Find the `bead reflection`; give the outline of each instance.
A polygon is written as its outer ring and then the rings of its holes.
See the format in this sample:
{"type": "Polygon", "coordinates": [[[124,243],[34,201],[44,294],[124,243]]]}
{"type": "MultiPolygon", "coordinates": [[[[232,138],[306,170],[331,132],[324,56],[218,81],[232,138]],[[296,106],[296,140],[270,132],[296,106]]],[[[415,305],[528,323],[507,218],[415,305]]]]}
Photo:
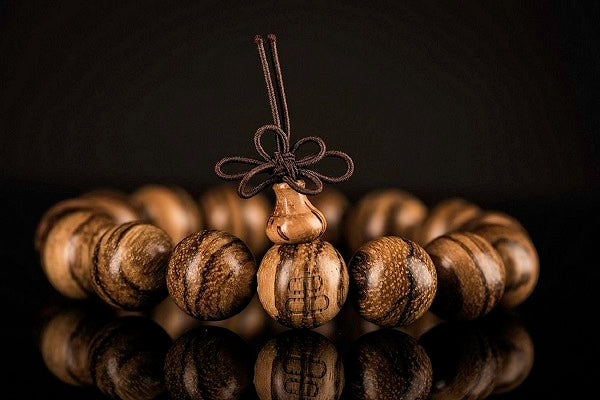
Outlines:
{"type": "Polygon", "coordinates": [[[254,382],[260,400],[282,399],[280,400],[309,398],[322,400],[327,399],[339,399],[344,385],[344,370],[341,358],[335,347],[328,339],[317,333],[304,330],[300,331],[290,330],[280,334],[266,344],[259,353],[255,366],[254,382]]]}

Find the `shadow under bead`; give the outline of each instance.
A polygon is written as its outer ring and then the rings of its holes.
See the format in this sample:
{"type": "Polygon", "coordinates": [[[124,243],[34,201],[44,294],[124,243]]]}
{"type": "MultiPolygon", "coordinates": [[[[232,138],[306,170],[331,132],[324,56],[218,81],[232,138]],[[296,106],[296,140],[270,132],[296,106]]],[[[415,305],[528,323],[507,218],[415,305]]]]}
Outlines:
{"type": "Polygon", "coordinates": [[[224,400],[245,399],[253,391],[252,376],[253,358],[247,345],[240,337],[225,328],[215,327],[202,327],[189,332],[182,336],[172,345],[167,355],[165,363],[165,383],[170,397],[175,399],[206,400],[224,400]]]}
{"type": "Polygon", "coordinates": [[[278,335],[264,345],[257,358],[254,371],[254,382],[258,396],[262,400],[278,399],[283,400],[309,399],[322,400],[335,400],[340,397],[344,386],[344,369],[341,357],[336,348],[329,340],[317,333],[310,331],[287,331],[278,335]]]}
{"type": "Polygon", "coordinates": [[[241,311],[250,301],[254,293],[256,285],[256,265],[253,255],[245,244],[238,238],[228,233],[219,231],[204,231],[190,235],[179,243],[175,248],[169,262],[167,277],[167,286],[171,297],[181,310],[201,320],[220,320],[231,317],[241,311]]]}
{"type": "Polygon", "coordinates": [[[74,211],[56,221],[48,233],[41,251],[41,261],[43,270],[52,286],[63,295],[72,298],[79,299],[86,298],[89,294],[94,293],[90,277],[92,266],[92,257],[95,246],[101,236],[114,225],[111,219],[106,214],[99,214],[93,211],[74,211]]]}
{"type": "Polygon", "coordinates": [[[427,214],[427,208],[420,200],[412,195],[397,189],[388,189],[371,193],[362,198],[359,202],[350,212],[345,225],[345,235],[350,251],[355,252],[360,246],[369,241],[384,236],[400,236],[412,240],[416,238],[417,231],[427,214]]]}
{"type": "Polygon", "coordinates": [[[424,348],[414,339],[405,333],[394,330],[383,329],[366,334],[359,338],[350,351],[346,361],[347,377],[346,393],[353,399],[385,399],[408,400],[425,400],[429,394],[432,382],[432,368],[430,360],[424,348]]]}
{"type": "Polygon", "coordinates": [[[184,190],[178,187],[168,187],[156,185],[148,185],[139,189],[131,195],[131,203],[138,208],[141,214],[146,221],[163,229],[171,238],[173,243],[177,243],[187,236],[202,229],[202,219],[198,206],[189,194],[184,190]]]}
{"type": "Polygon", "coordinates": [[[506,272],[506,283],[503,296],[502,295],[501,304],[506,307],[513,307],[525,301],[533,292],[539,276],[539,260],[537,252],[529,236],[522,230],[511,227],[507,227],[499,225],[484,225],[474,230],[474,233],[479,235],[489,241],[501,257],[503,261],[506,272]]]}
{"type": "Polygon", "coordinates": [[[342,236],[342,231],[344,219],[349,208],[350,204],[348,200],[344,194],[338,190],[326,187],[320,194],[310,197],[310,200],[315,207],[322,212],[327,222],[327,228],[322,237],[322,239],[331,243],[338,243],[342,236]]]}
{"type": "Polygon", "coordinates": [[[442,318],[449,320],[471,320],[486,315],[498,304],[504,292],[505,282],[505,269],[501,257],[487,240],[475,234],[454,232],[440,237],[429,243],[425,249],[430,256],[436,268],[438,281],[438,287],[436,296],[432,305],[431,311],[442,318]]]}
{"type": "Polygon", "coordinates": [[[269,315],[281,324],[295,328],[314,328],[327,322],[336,316],[345,302],[348,290],[348,274],[344,260],[337,250],[329,243],[319,239],[308,243],[273,245],[265,255],[258,270],[258,294],[262,305],[269,315]]]}
{"type": "Polygon", "coordinates": [[[95,291],[99,297],[112,306],[128,310],[138,310],[147,308],[156,304],[166,296],[165,275],[172,248],[171,240],[163,230],[152,225],[135,222],[131,222],[114,227],[105,233],[97,244],[94,251],[92,273],[92,283],[95,291]]]}
{"type": "Polygon", "coordinates": [[[461,198],[450,198],[439,203],[432,209],[427,217],[418,231],[418,242],[422,245],[426,245],[432,240],[447,233],[455,230],[469,220],[477,216],[481,213],[481,209],[477,206],[461,198]]]}
{"type": "Polygon", "coordinates": [[[166,355],[171,343],[169,336],[156,324],[150,320],[142,317],[122,317],[106,325],[95,335],[90,348],[90,370],[94,383],[102,393],[112,398],[119,399],[154,399],[164,395],[165,391],[164,378],[164,364],[166,355]]]}
{"type": "Polygon", "coordinates": [[[265,233],[265,227],[271,211],[271,205],[262,193],[248,199],[241,199],[233,186],[225,185],[208,190],[200,199],[200,204],[207,229],[227,232],[239,238],[245,243],[256,256],[261,255],[268,246],[268,239],[265,233]]]}
{"type": "Polygon", "coordinates": [[[437,285],[437,280],[435,267],[426,252],[418,245],[411,241],[397,237],[384,237],[374,240],[362,246],[353,257],[349,265],[349,269],[351,280],[351,298],[354,305],[360,315],[367,320],[381,326],[406,326],[415,321],[427,311],[433,302],[437,285]]]}

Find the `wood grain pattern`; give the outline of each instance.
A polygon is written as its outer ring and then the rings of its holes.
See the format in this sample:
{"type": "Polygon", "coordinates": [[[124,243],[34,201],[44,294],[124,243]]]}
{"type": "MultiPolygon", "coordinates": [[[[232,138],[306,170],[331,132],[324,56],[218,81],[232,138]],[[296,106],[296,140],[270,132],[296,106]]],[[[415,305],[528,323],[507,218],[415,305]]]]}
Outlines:
{"type": "Polygon", "coordinates": [[[92,283],[95,291],[99,297],[112,306],[128,310],[135,310],[144,309],[156,304],[166,295],[165,280],[165,274],[172,248],[171,240],[163,230],[152,225],[135,222],[131,222],[114,227],[105,233],[95,247],[93,256],[92,283]]]}
{"type": "Polygon", "coordinates": [[[255,363],[254,382],[258,396],[262,400],[293,400],[300,399],[335,400],[340,397],[344,386],[344,370],[341,357],[333,344],[320,334],[310,331],[288,331],[278,335],[267,343],[261,350],[255,363]]]}
{"type": "Polygon", "coordinates": [[[93,211],[73,211],[55,221],[45,240],[41,253],[41,261],[43,270],[52,286],[58,291],[65,296],[78,299],[84,298],[94,293],[91,281],[92,257],[95,246],[99,239],[106,231],[114,226],[111,218],[104,214],[98,214],[93,211]]]}
{"type": "Polygon", "coordinates": [[[501,304],[506,307],[513,307],[525,301],[532,293],[536,285],[539,275],[539,260],[537,252],[529,236],[522,230],[513,227],[509,227],[498,225],[483,225],[473,231],[477,234],[489,241],[501,257],[505,266],[506,274],[506,282],[504,294],[501,300],[501,304]]]}
{"type": "Polygon", "coordinates": [[[171,339],[159,326],[148,319],[141,317],[122,317],[106,325],[95,335],[90,347],[90,372],[95,384],[102,393],[111,398],[118,399],[153,399],[164,395],[165,389],[163,372],[165,357],[171,344],[171,339]]]}
{"type": "Polygon", "coordinates": [[[316,240],[308,243],[275,245],[265,254],[258,271],[258,294],[263,307],[272,318],[284,325],[295,328],[313,328],[323,324],[335,317],[345,302],[348,290],[348,274],[344,260],[334,247],[326,241],[316,240]]]}
{"type": "Polygon", "coordinates": [[[362,336],[353,346],[346,363],[348,373],[347,392],[350,399],[370,399],[423,400],[427,398],[432,384],[432,368],[430,360],[424,348],[418,344],[416,340],[404,333],[393,330],[383,329],[362,336]]]}
{"type": "Polygon", "coordinates": [[[360,315],[367,320],[381,326],[406,326],[412,323],[422,316],[429,308],[433,302],[437,286],[436,269],[427,253],[417,244],[411,241],[397,237],[384,237],[374,240],[362,246],[353,257],[349,264],[351,297],[354,305],[360,315]]]}
{"type": "Polygon", "coordinates": [[[217,400],[247,399],[253,389],[252,376],[253,358],[247,345],[240,337],[225,328],[213,327],[202,327],[189,332],[178,339],[171,347],[167,355],[165,363],[165,382],[170,398],[179,399],[202,400],[206,399],[217,400]]]}
{"type": "Polygon", "coordinates": [[[184,190],[178,187],[168,187],[156,185],[148,185],[139,189],[131,195],[131,203],[138,208],[142,217],[145,221],[157,226],[164,230],[171,238],[173,243],[177,243],[187,236],[202,229],[202,218],[198,206],[189,194],[184,190]]]}
{"type": "Polygon", "coordinates": [[[486,225],[499,225],[525,231],[525,229],[517,219],[505,213],[498,211],[483,211],[464,223],[456,230],[472,232],[486,225]]]}
{"type": "Polygon", "coordinates": [[[227,185],[223,185],[211,189],[204,193],[200,200],[200,204],[204,217],[206,229],[224,231],[229,233],[239,238],[248,246],[255,256],[262,255],[268,245],[268,239],[265,232],[265,227],[271,211],[271,205],[264,194],[259,194],[249,199],[243,199],[239,197],[234,187],[227,185]]]}
{"type": "Polygon", "coordinates": [[[204,231],[190,235],[179,243],[174,250],[168,266],[167,283],[168,290],[175,303],[185,312],[201,320],[220,320],[233,316],[242,310],[250,301],[254,293],[256,285],[256,265],[253,255],[245,244],[238,238],[228,233],[219,231],[204,231]]]}
{"type": "Polygon", "coordinates": [[[321,193],[315,196],[311,196],[310,200],[315,207],[322,212],[327,222],[327,228],[322,237],[322,239],[333,244],[338,243],[342,238],[344,218],[345,218],[350,206],[349,202],[345,195],[340,191],[335,189],[326,187],[321,193]]]}
{"type": "Polygon", "coordinates": [[[436,315],[448,320],[456,319],[469,320],[481,317],[491,311],[499,302],[504,292],[506,278],[504,265],[500,256],[488,241],[476,234],[455,232],[440,237],[428,244],[425,249],[430,256],[436,268],[438,280],[438,290],[431,309],[436,315]]]}
{"type": "Polygon", "coordinates": [[[427,217],[418,231],[417,240],[421,245],[425,245],[434,239],[458,228],[466,222],[479,215],[481,211],[479,207],[461,198],[450,198],[439,203],[432,209],[427,217]]]}
{"type": "MultiPolygon", "coordinates": [[[[309,242],[320,238],[325,232],[327,228],[327,222],[322,212],[317,209],[308,199],[306,195],[299,193],[294,190],[286,183],[279,183],[272,186],[276,196],[276,203],[273,212],[269,218],[266,227],[266,234],[271,241],[276,244],[289,244],[309,242]]],[[[297,181],[302,186],[304,186],[303,182],[297,181]]]]}
{"type": "Polygon", "coordinates": [[[382,236],[400,236],[412,240],[416,238],[417,231],[427,214],[427,208],[419,199],[405,192],[395,189],[388,189],[370,193],[361,199],[357,205],[350,212],[345,225],[345,235],[349,249],[353,253],[364,243],[382,236]]]}

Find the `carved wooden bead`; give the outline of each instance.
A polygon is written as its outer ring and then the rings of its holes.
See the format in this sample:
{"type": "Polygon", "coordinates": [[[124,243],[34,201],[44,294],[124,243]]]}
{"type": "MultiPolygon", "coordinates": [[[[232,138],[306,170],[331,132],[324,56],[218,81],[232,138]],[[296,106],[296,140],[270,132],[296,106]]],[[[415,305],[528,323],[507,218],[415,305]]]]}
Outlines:
{"type": "Polygon", "coordinates": [[[344,304],[348,289],[348,275],[344,260],[334,247],[326,241],[316,240],[308,243],[284,245],[276,245],[270,248],[263,258],[258,271],[258,292],[259,298],[265,310],[274,319],[284,325],[295,328],[313,328],[323,324],[335,317],[344,304]]]}
{"type": "Polygon", "coordinates": [[[278,399],[283,400],[307,399],[324,400],[335,400],[340,397],[344,386],[344,370],[341,357],[333,344],[327,339],[318,333],[310,331],[286,331],[268,342],[260,351],[255,364],[254,382],[258,396],[262,400],[278,399]]]}
{"type": "Polygon", "coordinates": [[[216,327],[202,327],[186,333],[172,345],[167,355],[165,363],[165,381],[170,397],[176,399],[222,400],[247,399],[252,390],[252,375],[253,359],[245,342],[238,336],[227,329],[216,327]]]}
{"type": "Polygon", "coordinates": [[[354,252],[363,244],[378,237],[387,236],[400,236],[414,241],[418,229],[427,214],[427,208],[419,199],[405,192],[394,189],[388,189],[371,193],[364,197],[353,209],[348,216],[345,227],[345,233],[350,251],[354,252]]]}
{"type": "Polygon", "coordinates": [[[319,194],[310,198],[313,205],[322,212],[327,222],[327,228],[322,238],[322,239],[331,243],[336,243],[340,241],[342,234],[344,218],[349,208],[349,201],[343,193],[335,189],[329,188],[324,188],[322,192],[319,194]]]}
{"type": "Polygon", "coordinates": [[[56,221],[46,237],[41,253],[41,259],[43,270],[52,286],[63,295],[72,298],[80,299],[86,297],[93,292],[90,276],[92,265],[92,257],[95,245],[104,232],[111,228],[114,224],[108,216],[90,211],[75,211],[56,221]]]}
{"type": "Polygon", "coordinates": [[[256,265],[253,255],[245,244],[239,239],[229,233],[218,231],[204,231],[190,235],[177,245],[169,262],[167,277],[167,286],[170,294],[174,301],[182,310],[199,319],[206,320],[220,320],[233,316],[242,310],[249,302],[253,296],[256,285],[256,265]]]}
{"type": "Polygon", "coordinates": [[[393,330],[383,329],[362,336],[355,344],[350,352],[346,366],[348,371],[347,391],[352,399],[386,399],[409,400],[426,399],[429,393],[432,381],[432,368],[430,360],[423,347],[418,344],[416,340],[404,333],[393,330]]]}
{"type": "MultiPolygon", "coordinates": [[[[308,199],[306,195],[297,192],[286,183],[279,183],[272,186],[276,196],[276,202],[274,210],[267,222],[266,233],[269,239],[276,244],[288,244],[309,242],[320,238],[325,232],[327,228],[327,222],[324,216],[308,199]]],[[[303,186],[303,182],[299,183],[303,186]]]]}
{"type": "Polygon", "coordinates": [[[168,187],[156,185],[149,185],[141,188],[132,194],[131,199],[132,203],[139,209],[143,218],[147,221],[163,229],[171,238],[173,243],[177,243],[190,234],[199,231],[202,227],[202,222],[199,208],[190,195],[182,189],[178,187],[168,187]]]}
{"type": "Polygon", "coordinates": [[[430,258],[424,250],[414,242],[397,237],[383,237],[374,240],[362,246],[353,257],[349,265],[349,270],[351,278],[351,290],[353,302],[360,315],[367,320],[381,326],[406,326],[415,321],[427,311],[434,299],[437,285],[436,270],[430,258]]]}
{"type": "Polygon", "coordinates": [[[437,293],[432,306],[432,311],[437,315],[448,320],[452,319],[469,320],[480,317],[490,312],[499,302],[504,292],[505,280],[505,269],[501,258],[489,242],[480,236],[470,233],[460,233],[456,232],[439,237],[427,245],[425,249],[430,256],[436,268],[438,281],[437,293]]]}
{"type": "Polygon", "coordinates": [[[501,304],[506,307],[513,307],[523,302],[530,296],[534,289],[538,279],[539,273],[539,261],[536,249],[528,235],[522,230],[511,227],[507,227],[499,225],[484,225],[474,230],[474,232],[489,241],[501,257],[505,266],[506,276],[506,282],[503,297],[502,295],[501,304]]]}
{"type": "Polygon", "coordinates": [[[457,229],[461,231],[467,231],[472,232],[486,225],[499,225],[525,231],[524,227],[520,223],[519,221],[507,214],[497,211],[484,211],[465,222],[457,229]]]}
{"type": "Polygon", "coordinates": [[[172,248],[171,240],[163,230],[152,225],[135,222],[131,222],[114,227],[105,233],[95,247],[92,272],[92,284],[99,297],[112,306],[129,310],[143,309],[156,304],[165,296],[165,274],[172,248]]]}
{"type": "Polygon", "coordinates": [[[265,227],[271,211],[271,207],[265,195],[260,193],[248,199],[241,199],[233,186],[225,185],[208,190],[200,199],[200,203],[207,229],[227,232],[239,238],[246,244],[255,255],[261,255],[266,249],[268,245],[268,239],[265,232],[265,227]]]}
{"type": "Polygon", "coordinates": [[[434,239],[458,228],[467,221],[473,218],[481,213],[480,208],[473,204],[461,198],[452,198],[443,201],[438,204],[432,209],[419,230],[418,241],[420,244],[425,245],[434,239]]]}

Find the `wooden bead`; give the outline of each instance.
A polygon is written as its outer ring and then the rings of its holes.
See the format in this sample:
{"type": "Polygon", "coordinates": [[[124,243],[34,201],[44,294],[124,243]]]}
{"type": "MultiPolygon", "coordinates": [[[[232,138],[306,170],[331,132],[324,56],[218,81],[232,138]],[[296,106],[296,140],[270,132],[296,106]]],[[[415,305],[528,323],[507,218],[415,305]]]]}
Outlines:
{"type": "Polygon", "coordinates": [[[335,317],[344,304],[348,290],[348,275],[344,260],[334,247],[326,241],[316,240],[308,243],[284,245],[276,245],[270,248],[263,258],[258,271],[258,295],[265,311],[274,319],[284,325],[295,328],[313,328],[323,324],[335,317]]]}
{"type": "Polygon", "coordinates": [[[80,299],[88,297],[93,291],[91,280],[92,258],[94,248],[102,234],[113,226],[113,222],[108,216],[90,211],[76,211],[68,214],[54,223],[45,240],[41,253],[41,261],[43,270],[52,286],[63,295],[71,298],[80,299]]]}
{"type": "Polygon", "coordinates": [[[525,231],[525,230],[518,220],[504,213],[497,211],[483,211],[474,217],[468,220],[457,229],[463,231],[473,232],[483,226],[488,225],[499,225],[525,231]]]}
{"type": "Polygon", "coordinates": [[[171,240],[164,231],[152,225],[135,222],[131,222],[114,227],[105,233],[95,247],[93,259],[92,282],[95,291],[103,300],[112,306],[128,310],[137,310],[146,308],[156,304],[165,296],[165,274],[172,248],[171,240]]]}
{"type": "Polygon", "coordinates": [[[405,192],[394,189],[388,189],[371,193],[361,199],[348,216],[345,227],[345,233],[349,249],[353,253],[363,244],[378,237],[389,236],[400,236],[414,241],[418,229],[427,215],[427,208],[419,199],[405,192]]]}
{"type": "Polygon", "coordinates": [[[430,390],[432,379],[432,367],[428,356],[423,347],[419,345],[415,339],[399,331],[384,329],[364,335],[355,343],[347,359],[346,365],[348,373],[347,391],[351,399],[386,399],[409,400],[426,399],[430,390]]]}
{"type": "Polygon", "coordinates": [[[87,192],[81,195],[80,198],[93,202],[99,209],[109,214],[114,220],[115,224],[120,224],[140,219],[139,213],[129,201],[128,196],[121,192],[113,190],[108,190],[104,189],[87,192]]]}
{"type": "Polygon", "coordinates": [[[324,188],[322,192],[319,194],[310,198],[310,200],[315,207],[322,212],[327,222],[327,228],[321,239],[335,244],[335,243],[339,242],[342,236],[343,225],[344,219],[349,208],[349,201],[343,193],[335,189],[329,188],[324,188]]]}
{"type": "Polygon", "coordinates": [[[171,339],[159,326],[146,318],[138,317],[124,317],[118,319],[102,328],[95,336],[92,342],[90,350],[90,371],[95,385],[107,396],[116,399],[153,399],[163,395],[165,391],[163,371],[165,357],[171,344],[171,339]]]}
{"type": "Polygon", "coordinates": [[[165,363],[165,383],[170,397],[174,399],[222,400],[246,399],[253,389],[252,380],[252,373],[253,359],[245,342],[238,336],[227,329],[216,327],[202,327],[187,333],[176,341],[171,347],[167,355],[165,363]]]}
{"type": "Polygon", "coordinates": [[[179,243],[174,250],[168,266],[167,283],[168,290],[175,303],[185,312],[201,320],[220,320],[231,317],[241,311],[249,302],[253,296],[256,285],[256,265],[253,255],[245,244],[239,239],[229,233],[218,231],[204,231],[190,235],[179,243]]]}
{"type": "Polygon", "coordinates": [[[489,241],[501,257],[505,266],[506,274],[506,283],[504,293],[500,303],[506,307],[513,307],[523,302],[530,296],[534,289],[538,279],[539,273],[539,260],[537,252],[529,236],[522,230],[511,227],[507,227],[499,225],[482,225],[473,232],[489,241]]]}
{"type": "Polygon", "coordinates": [[[162,327],[172,339],[176,339],[186,332],[201,325],[200,321],[184,312],[178,307],[169,295],[152,310],[151,319],[162,327]]]}
{"type": "Polygon", "coordinates": [[[344,370],[341,357],[333,344],[320,334],[310,331],[286,331],[268,342],[260,351],[255,364],[254,382],[258,396],[262,400],[278,399],[283,400],[307,399],[324,400],[335,400],[340,397],[344,386],[344,370]]]}
{"type": "Polygon", "coordinates": [[[241,239],[256,256],[261,255],[266,249],[268,245],[268,239],[265,232],[265,227],[271,211],[271,206],[264,194],[259,194],[248,199],[241,199],[233,186],[225,185],[208,190],[200,199],[200,204],[204,217],[206,229],[224,231],[229,233],[241,239]]]}
{"type": "MultiPolygon", "coordinates": [[[[276,196],[276,202],[274,210],[267,222],[266,233],[269,239],[276,244],[289,244],[309,242],[320,238],[325,232],[327,228],[327,222],[324,216],[308,199],[306,195],[297,192],[286,183],[279,183],[272,186],[276,196]]],[[[304,185],[300,180],[299,182],[303,187],[304,185]]]]}
{"type": "Polygon", "coordinates": [[[156,185],[149,185],[141,188],[132,194],[131,199],[132,204],[138,208],[144,220],[163,229],[171,238],[173,243],[177,243],[187,236],[202,229],[202,221],[200,212],[198,206],[189,194],[179,187],[168,187],[156,185]]]}
{"type": "Polygon", "coordinates": [[[479,215],[481,211],[479,207],[461,198],[453,198],[442,201],[432,209],[419,230],[418,237],[418,243],[425,245],[434,239],[458,228],[467,221],[479,215]]]}
{"type": "Polygon", "coordinates": [[[424,250],[414,242],[397,237],[383,237],[374,240],[362,246],[353,257],[349,265],[349,269],[351,280],[351,295],[355,307],[361,316],[367,320],[381,326],[407,326],[423,315],[429,308],[434,299],[437,285],[436,270],[430,258],[424,250]]]}
{"type": "Polygon", "coordinates": [[[448,320],[454,319],[467,320],[475,319],[489,313],[500,300],[504,291],[505,281],[505,269],[501,258],[489,242],[480,236],[470,233],[460,233],[456,232],[439,237],[427,245],[425,249],[430,256],[436,268],[438,281],[437,293],[432,306],[432,311],[437,315],[448,320]]]}

